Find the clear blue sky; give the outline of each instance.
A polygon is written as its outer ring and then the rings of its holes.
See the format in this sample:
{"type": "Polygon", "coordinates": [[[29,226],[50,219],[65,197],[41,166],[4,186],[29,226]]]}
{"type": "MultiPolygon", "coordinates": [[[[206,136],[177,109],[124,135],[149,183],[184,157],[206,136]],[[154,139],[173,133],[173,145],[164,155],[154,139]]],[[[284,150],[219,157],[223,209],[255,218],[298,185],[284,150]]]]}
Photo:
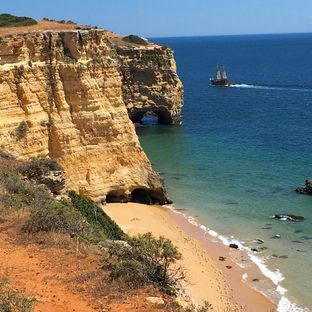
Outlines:
{"type": "Polygon", "coordinates": [[[304,32],[312,32],[312,0],[49,0],[0,0],[0,12],[30,16],[40,19],[46,16],[55,19],[70,19],[79,23],[97,25],[122,34],[137,34],[148,37],[183,36],[206,35],[248,34],[271,33],[304,32]]]}

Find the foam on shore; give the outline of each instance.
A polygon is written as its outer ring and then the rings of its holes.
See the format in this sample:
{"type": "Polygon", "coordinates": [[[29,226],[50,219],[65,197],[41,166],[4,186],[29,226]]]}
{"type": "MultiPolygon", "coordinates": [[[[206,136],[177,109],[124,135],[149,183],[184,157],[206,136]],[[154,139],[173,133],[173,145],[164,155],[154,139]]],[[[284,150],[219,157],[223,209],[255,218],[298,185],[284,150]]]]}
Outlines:
{"type": "MultiPolygon", "coordinates": [[[[277,312],[307,312],[311,311],[307,308],[301,308],[296,304],[291,302],[285,295],[287,293],[287,289],[283,288],[280,284],[285,278],[279,270],[273,271],[269,269],[265,263],[265,259],[259,257],[254,255],[250,248],[244,244],[244,242],[237,240],[233,236],[229,238],[225,236],[219,234],[215,231],[197,222],[195,218],[175,209],[173,205],[165,205],[165,207],[169,209],[173,212],[181,215],[191,224],[199,228],[210,236],[216,238],[226,246],[228,246],[231,244],[235,244],[242,250],[247,254],[250,259],[259,269],[264,276],[271,280],[276,287],[275,291],[278,296],[279,302],[277,312]]],[[[245,273],[241,279],[246,280],[248,275],[245,273]]]]}

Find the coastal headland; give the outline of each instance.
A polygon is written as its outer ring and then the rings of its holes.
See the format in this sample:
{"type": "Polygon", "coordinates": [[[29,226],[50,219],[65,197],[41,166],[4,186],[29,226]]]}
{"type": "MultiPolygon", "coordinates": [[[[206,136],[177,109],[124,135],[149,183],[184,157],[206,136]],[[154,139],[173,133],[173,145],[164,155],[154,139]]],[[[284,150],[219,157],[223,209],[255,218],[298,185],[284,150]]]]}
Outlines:
{"type": "MultiPolygon", "coordinates": [[[[227,276],[206,247],[174,219],[166,209],[152,204],[164,205],[171,202],[160,175],[154,171],[150,162],[140,145],[133,123],[139,123],[146,114],[157,116],[159,124],[180,124],[183,101],[183,86],[177,74],[173,51],[169,48],[147,42],[141,43],[124,41],[122,36],[98,28],[73,24],[65,24],[52,21],[42,21],[35,25],[16,28],[1,28],[0,33],[0,139],[2,157],[6,159],[6,152],[19,162],[27,161],[35,157],[52,159],[61,164],[65,191],[74,190],[83,200],[90,199],[97,203],[108,203],[102,208],[129,236],[151,232],[157,237],[161,235],[170,239],[179,249],[183,257],[179,262],[185,269],[187,278],[182,284],[183,292],[186,299],[200,305],[207,300],[213,307],[214,311],[230,312],[241,311],[273,311],[277,308],[268,299],[245,284],[239,271],[232,262],[224,262],[232,273],[227,276]]],[[[31,249],[15,249],[14,240],[10,240],[10,247],[5,244],[1,248],[2,254],[21,257],[23,263],[3,261],[3,265],[10,274],[14,283],[18,283],[17,275],[23,273],[23,264],[29,262],[29,275],[35,274],[33,259],[40,251],[37,245],[31,249]]],[[[45,262],[50,255],[47,251],[43,259],[38,258],[38,263],[45,263],[46,271],[40,284],[54,271],[45,262]]],[[[59,290],[63,304],[58,309],[71,306],[70,300],[77,300],[77,296],[72,294],[64,297],[59,290]]],[[[143,303],[140,296],[140,302],[131,305],[131,309],[117,307],[111,311],[133,311],[143,303]]],[[[66,232],[72,243],[75,238],[77,253],[81,253],[76,233],[66,232]]],[[[7,177],[4,173],[3,196],[7,195],[7,177]]],[[[92,254],[92,259],[96,267],[100,267],[100,260],[92,254]]],[[[24,210],[24,200],[29,194],[24,192],[20,200],[24,210]]],[[[26,216],[18,214],[18,221],[33,215],[33,211],[26,216]]],[[[96,270],[92,266],[85,273],[95,275],[96,270]]],[[[24,275],[25,288],[34,286],[25,281],[29,276],[24,275]]],[[[88,302],[83,301],[76,311],[82,310],[82,306],[88,306],[88,302]]],[[[8,164],[5,160],[1,171],[6,172],[8,164]]],[[[67,255],[59,251],[63,262],[67,255]]],[[[47,289],[43,296],[57,289],[47,289]]],[[[154,306],[143,311],[156,311],[154,306]]],[[[49,298],[49,305],[53,307],[53,299],[49,298]]],[[[44,199],[50,203],[48,196],[44,199]]],[[[87,260],[81,263],[82,268],[87,260]]],[[[60,267],[58,273],[62,276],[60,267]]]]}

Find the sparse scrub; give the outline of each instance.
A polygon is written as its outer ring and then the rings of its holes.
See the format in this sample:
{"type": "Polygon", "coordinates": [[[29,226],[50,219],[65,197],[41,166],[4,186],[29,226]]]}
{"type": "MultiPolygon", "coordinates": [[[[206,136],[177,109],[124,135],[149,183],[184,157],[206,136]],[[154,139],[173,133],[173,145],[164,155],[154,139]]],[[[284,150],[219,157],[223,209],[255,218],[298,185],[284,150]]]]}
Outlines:
{"type": "Polygon", "coordinates": [[[19,141],[25,138],[26,138],[28,129],[27,123],[25,121],[21,121],[17,128],[14,130],[14,134],[16,138],[17,141],[19,141]]]}
{"type": "Polygon", "coordinates": [[[70,207],[64,205],[60,203],[53,200],[48,200],[39,208],[32,210],[30,215],[23,228],[25,232],[33,234],[43,232],[48,232],[67,233],[71,235],[78,235],[82,233],[84,228],[84,224],[83,219],[79,213],[70,207]]]}
{"type": "Polygon", "coordinates": [[[183,312],[206,312],[213,311],[213,306],[207,301],[205,301],[203,305],[199,306],[197,306],[197,307],[193,305],[189,307],[185,308],[183,312]]]}
{"type": "Polygon", "coordinates": [[[26,176],[29,180],[35,179],[35,180],[42,176],[47,174],[51,171],[63,171],[63,169],[58,163],[58,162],[50,158],[36,158],[34,157],[28,162],[23,165],[19,168],[19,172],[26,176]]]}
{"type": "Polygon", "coordinates": [[[6,159],[15,159],[15,157],[8,152],[1,148],[0,149],[0,157],[6,159]]]}
{"type": "Polygon", "coordinates": [[[7,279],[4,279],[0,280],[0,311],[3,312],[31,312],[33,309],[33,304],[35,300],[32,298],[28,298],[24,297],[19,294],[14,290],[9,287],[9,283],[7,279]]]}
{"type": "Polygon", "coordinates": [[[9,14],[0,14],[0,27],[13,27],[28,26],[37,24],[37,21],[32,18],[28,17],[20,17],[9,14]]]}
{"type": "Polygon", "coordinates": [[[147,45],[147,44],[146,40],[145,40],[138,36],[134,35],[128,35],[130,36],[126,36],[122,38],[122,41],[126,42],[131,43],[142,45],[147,45]]]}
{"type": "Polygon", "coordinates": [[[109,253],[117,261],[110,263],[112,272],[110,276],[122,278],[130,285],[136,287],[146,283],[151,283],[158,287],[163,291],[169,294],[175,294],[178,285],[178,281],[185,279],[184,273],[181,267],[176,264],[177,260],[181,259],[181,254],[171,241],[161,236],[157,239],[150,233],[145,234],[132,237],[127,240],[129,246],[120,247],[120,244],[113,243],[109,249],[109,253]]]}

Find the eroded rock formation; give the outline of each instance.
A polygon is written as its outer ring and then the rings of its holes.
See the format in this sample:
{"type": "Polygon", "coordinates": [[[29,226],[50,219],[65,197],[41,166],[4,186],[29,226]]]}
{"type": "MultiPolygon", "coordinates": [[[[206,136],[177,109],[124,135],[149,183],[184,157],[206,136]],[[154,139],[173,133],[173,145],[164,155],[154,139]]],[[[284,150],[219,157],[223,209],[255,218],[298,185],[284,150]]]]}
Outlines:
{"type": "Polygon", "coordinates": [[[141,67],[142,73],[134,79],[142,79],[141,83],[135,83],[132,89],[132,81],[127,81],[125,74],[128,70],[124,65],[131,63],[131,54],[128,46],[127,58],[117,49],[103,30],[68,30],[66,31],[37,32],[1,37],[0,43],[0,145],[12,153],[22,158],[41,155],[47,155],[58,160],[65,170],[66,182],[68,187],[96,200],[125,201],[132,199],[164,204],[167,198],[161,179],[152,169],[150,163],[140,145],[132,123],[129,118],[124,100],[126,100],[130,116],[136,113],[134,107],[148,103],[164,111],[166,104],[170,113],[166,112],[166,123],[179,121],[180,116],[182,87],[174,71],[174,62],[170,51],[156,46],[149,50],[144,47],[133,50],[134,67],[141,67]],[[140,64],[137,53],[158,55],[156,59],[140,64]],[[162,64],[163,72],[153,72],[159,67],[158,63],[154,67],[153,62],[161,62],[168,63],[167,74],[162,64]],[[149,74],[144,78],[144,66],[151,66],[145,70],[158,79],[149,84],[149,74]],[[165,74],[169,77],[170,85],[166,86],[165,74]],[[136,104],[141,99],[149,98],[142,104],[136,104]],[[152,102],[153,97],[163,100],[152,102]],[[144,83],[148,86],[144,94],[144,83]],[[168,98],[167,105],[164,97],[168,98]]]}
{"type": "Polygon", "coordinates": [[[181,111],[183,103],[183,86],[176,72],[176,65],[173,56],[173,51],[169,48],[152,45],[144,48],[145,49],[129,46],[117,46],[116,49],[118,54],[123,84],[122,83],[123,97],[131,120],[136,123],[140,123],[145,114],[155,114],[158,118],[158,123],[163,124],[179,124],[181,121],[181,111]]]}

